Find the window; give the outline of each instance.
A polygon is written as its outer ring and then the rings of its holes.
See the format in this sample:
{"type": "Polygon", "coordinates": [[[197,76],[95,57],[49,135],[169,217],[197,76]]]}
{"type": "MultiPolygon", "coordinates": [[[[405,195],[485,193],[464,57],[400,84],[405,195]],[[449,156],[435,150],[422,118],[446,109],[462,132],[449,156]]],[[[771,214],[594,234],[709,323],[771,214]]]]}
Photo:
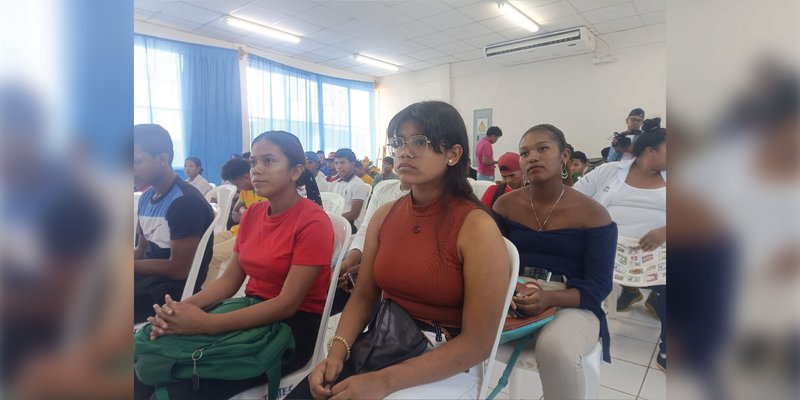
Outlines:
{"type": "Polygon", "coordinates": [[[306,151],[322,150],[327,153],[343,147],[352,148],[359,158],[366,156],[374,159],[377,152],[374,136],[374,91],[372,83],[332,78],[293,68],[255,56],[250,55],[247,76],[248,105],[252,138],[267,130],[284,130],[296,135],[306,151]]]}
{"type": "Polygon", "coordinates": [[[184,145],[183,118],[181,92],[181,57],[178,53],[150,48],[136,44],[134,50],[134,124],[151,123],[159,124],[169,132],[172,138],[174,151],[173,167],[182,168],[184,161],[184,145]]]}
{"type": "Polygon", "coordinates": [[[319,145],[319,115],[317,99],[318,85],[316,81],[305,79],[299,76],[284,73],[274,70],[270,71],[249,67],[247,74],[247,81],[248,105],[251,129],[251,139],[263,132],[269,130],[282,130],[292,133],[298,137],[305,149],[316,149],[319,145]]]}

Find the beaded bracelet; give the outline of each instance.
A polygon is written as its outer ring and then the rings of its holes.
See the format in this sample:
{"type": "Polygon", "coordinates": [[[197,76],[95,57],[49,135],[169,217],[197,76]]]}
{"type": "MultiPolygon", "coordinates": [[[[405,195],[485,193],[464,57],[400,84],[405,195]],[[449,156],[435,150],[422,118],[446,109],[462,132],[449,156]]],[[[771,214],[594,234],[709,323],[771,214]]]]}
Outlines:
{"type": "Polygon", "coordinates": [[[330,353],[333,342],[336,341],[343,343],[346,349],[346,355],[345,362],[349,360],[351,352],[351,348],[347,341],[342,336],[336,335],[332,337],[329,340],[327,345],[328,353],[330,353]]]}

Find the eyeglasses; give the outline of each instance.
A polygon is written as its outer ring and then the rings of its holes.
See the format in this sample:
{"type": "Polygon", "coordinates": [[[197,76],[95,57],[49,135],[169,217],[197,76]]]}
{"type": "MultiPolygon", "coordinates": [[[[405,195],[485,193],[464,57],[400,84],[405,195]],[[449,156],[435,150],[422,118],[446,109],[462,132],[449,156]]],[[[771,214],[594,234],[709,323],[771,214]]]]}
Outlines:
{"type": "Polygon", "coordinates": [[[388,149],[391,155],[395,155],[401,151],[403,147],[407,147],[412,154],[418,154],[427,150],[428,146],[431,142],[425,135],[415,135],[410,137],[407,141],[401,137],[393,136],[388,139],[388,149]]]}

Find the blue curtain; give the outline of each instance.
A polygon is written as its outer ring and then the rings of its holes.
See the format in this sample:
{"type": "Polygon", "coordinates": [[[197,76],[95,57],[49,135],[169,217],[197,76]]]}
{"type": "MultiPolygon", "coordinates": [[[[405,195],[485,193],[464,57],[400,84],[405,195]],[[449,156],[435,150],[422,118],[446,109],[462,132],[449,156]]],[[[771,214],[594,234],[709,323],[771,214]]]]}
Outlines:
{"type": "Polygon", "coordinates": [[[242,123],[241,92],[238,57],[238,52],[234,50],[195,45],[186,45],[184,56],[184,72],[182,78],[182,96],[184,100],[184,126],[186,137],[187,156],[198,156],[204,165],[206,179],[219,184],[221,180],[220,174],[222,166],[232,153],[240,153],[242,148],[242,123]]]}
{"type": "Polygon", "coordinates": [[[253,55],[248,55],[248,66],[263,72],[257,75],[248,75],[248,83],[249,111],[251,127],[251,139],[264,131],[273,130],[281,130],[289,132],[297,136],[306,151],[315,151],[322,148],[319,134],[321,117],[320,108],[317,100],[319,87],[315,74],[278,63],[253,55]]]}
{"type": "Polygon", "coordinates": [[[254,55],[249,55],[249,68],[258,72],[248,74],[248,96],[251,131],[253,136],[267,130],[284,130],[296,135],[307,151],[323,150],[327,153],[343,147],[352,148],[359,157],[368,156],[374,159],[377,153],[375,138],[374,83],[336,78],[301,70],[254,55]]]}
{"type": "Polygon", "coordinates": [[[234,153],[241,153],[242,145],[242,120],[241,97],[238,52],[234,50],[198,45],[141,35],[136,35],[134,44],[176,53],[181,55],[180,89],[183,129],[183,149],[186,156],[198,156],[203,163],[204,175],[210,182],[220,183],[220,173],[222,165],[234,153]]]}

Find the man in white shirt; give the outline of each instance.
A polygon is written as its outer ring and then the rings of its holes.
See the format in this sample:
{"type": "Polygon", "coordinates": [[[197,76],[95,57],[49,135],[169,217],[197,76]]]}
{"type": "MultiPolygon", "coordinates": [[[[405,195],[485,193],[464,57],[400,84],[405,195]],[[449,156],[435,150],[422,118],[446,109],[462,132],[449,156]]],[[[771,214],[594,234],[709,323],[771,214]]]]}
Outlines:
{"type": "Polygon", "coordinates": [[[371,187],[365,183],[355,175],[355,167],[356,157],[351,149],[341,148],[335,154],[335,158],[334,166],[339,177],[331,186],[331,191],[340,195],[345,199],[345,210],[342,215],[346,219],[351,223],[352,233],[356,233],[362,221],[359,217],[364,206],[371,192],[371,187]]]}

